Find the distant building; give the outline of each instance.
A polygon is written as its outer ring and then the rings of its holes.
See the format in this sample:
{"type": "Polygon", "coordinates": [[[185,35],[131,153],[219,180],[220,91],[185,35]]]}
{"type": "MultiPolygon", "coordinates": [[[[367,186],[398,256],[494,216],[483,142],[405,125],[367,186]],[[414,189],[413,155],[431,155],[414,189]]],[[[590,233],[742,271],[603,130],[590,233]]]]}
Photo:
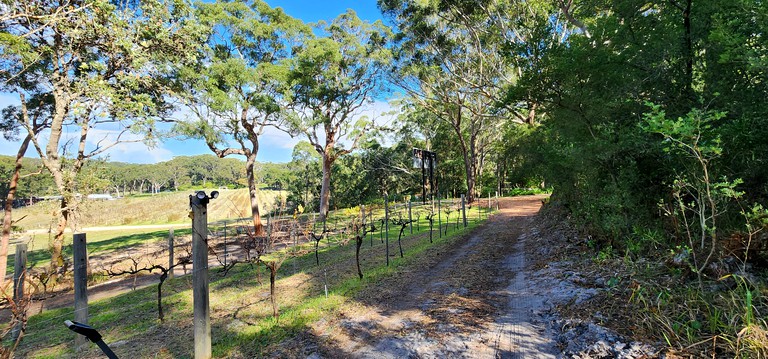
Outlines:
{"type": "Polygon", "coordinates": [[[87,196],[87,199],[92,200],[115,200],[115,198],[110,194],[91,194],[87,196]]]}

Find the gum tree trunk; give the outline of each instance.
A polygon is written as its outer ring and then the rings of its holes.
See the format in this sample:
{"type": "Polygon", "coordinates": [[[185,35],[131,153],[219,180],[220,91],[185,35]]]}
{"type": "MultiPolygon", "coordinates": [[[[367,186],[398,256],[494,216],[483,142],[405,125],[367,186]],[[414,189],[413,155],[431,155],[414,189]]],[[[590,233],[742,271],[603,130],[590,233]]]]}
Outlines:
{"type": "Polygon", "coordinates": [[[320,221],[324,221],[327,217],[329,211],[330,195],[330,187],[331,171],[333,160],[329,155],[323,153],[322,183],[320,198],[320,221]]]}
{"type": "Polygon", "coordinates": [[[254,150],[247,156],[246,167],[246,171],[249,190],[249,195],[251,207],[251,213],[254,226],[254,231],[255,235],[260,236],[264,234],[263,225],[260,216],[259,202],[258,191],[256,185],[254,170],[254,166],[256,159],[256,154],[254,150]]]}
{"type": "Polygon", "coordinates": [[[15,196],[22,166],[22,160],[25,153],[31,140],[31,136],[29,134],[23,141],[17,153],[13,175],[9,184],[9,188],[5,203],[3,224],[2,233],[2,238],[0,241],[0,288],[2,288],[5,281],[9,240],[12,227],[12,217],[13,203],[15,196]]]}

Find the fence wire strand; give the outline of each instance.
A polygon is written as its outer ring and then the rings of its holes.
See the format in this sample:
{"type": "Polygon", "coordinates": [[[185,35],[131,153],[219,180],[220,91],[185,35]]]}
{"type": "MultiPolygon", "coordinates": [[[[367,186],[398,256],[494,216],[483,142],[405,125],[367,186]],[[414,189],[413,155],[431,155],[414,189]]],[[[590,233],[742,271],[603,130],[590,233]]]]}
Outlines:
{"type": "MultiPolygon", "coordinates": [[[[85,308],[68,310],[64,313],[51,318],[49,318],[39,322],[34,322],[34,327],[42,327],[44,328],[51,324],[64,326],[63,321],[66,319],[73,320],[77,311],[92,309],[90,313],[95,314],[93,311],[93,305],[85,308]]],[[[189,263],[192,265],[192,269],[184,272],[184,275],[187,280],[191,280],[191,276],[201,270],[210,270],[218,268],[224,269],[223,262],[218,256],[217,251],[213,251],[214,255],[218,262],[211,265],[210,263],[203,268],[199,268],[195,269],[194,263],[189,263]],[[221,266],[217,266],[216,264],[221,264],[221,266]]],[[[411,203],[413,212],[419,211],[422,216],[424,212],[428,213],[431,211],[424,209],[429,208],[434,211],[434,215],[438,215],[438,205],[435,200],[435,203],[425,203],[427,204],[411,203]]],[[[113,309],[123,312],[130,312],[140,307],[155,306],[157,302],[144,302],[125,307],[121,307],[118,309],[113,309]]],[[[451,213],[462,210],[460,201],[450,200],[443,200],[442,203],[443,209],[453,207],[454,210],[451,213]]],[[[43,331],[32,333],[25,331],[24,338],[38,338],[39,336],[50,335],[43,331]]],[[[398,209],[407,211],[408,207],[406,203],[402,204],[392,204],[390,212],[396,213],[398,209]]],[[[336,236],[347,234],[345,229],[340,231],[338,226],[332,230],[329,230],[328,241],[330,246],[331,237],[335,237],[329,232],[336,232],[336,236]]],[[[365,222],[374,223],[378,223],[382,218],[377,219],[376,216],[372,216],[373,207],[369,207],[370,213],[366,214],[366,218],[370,218],[365,222]]],[[[272,227],[280,220],[289,221],[293,218],[289,216],[278,216],[276,217],[272,217],[272,227]]],[[[189,241],[185,241],[179,244],[174,243],[174,247],[182,247],[191,245],[191,240],[189,241]]],[[[312,243],[312,240],[308,236],[304,235],[308,239],[300,244],[312,243]]],[[[140,289],[158,285],[160,283],[153,283],[140,289]]],[[[337,239],[334,244],[342,245],[344,241],[341,241],[337,239]]],[[[290,248],[288,243],[286,241],[285,246],[286,247],[280,250],[286,250],[290,248]]],[[[242,261],[237,264],[242,264],[253,263],[248,261],[242,261]]],[[[385,228],[378,228],[376,232],[383,232],[385,228]]],[[[493,202],[490,208],[485,208],[489,211],[493,211],[493,202]]],[[[232,243],[236,243],[236,237],[231,237],[232,243]]],[[[217,236],[212,236],[214,241],[221,238],[217,236]]],[[[266,252],[261,255],[274,253],[275,249],[271,252],[266,252]]],[[[287,229],[290,233],[290,228],[285,225],[283,229],[287,229]]],[[[451,224],[446,220],[444,225],[448,226],[451,224]]],[[[155,252],[156,253],[163,253],[168,249],[155,252]]],[[[57,310],[62,308],[47,309],[51,311],[57,310]]],[[[182,277],[175,277],[174,280],[180,280],[182,277]]],[[[441,230],[441,228],[433,228],[432,230],[437,230],[441,230]]],[[[209,241],[208,248],[211,249],[212,247],[209,241]]],[[[155,275],[159,275],[159,273],[149,272],[155,275]]],[[[244,223],[247,223],[247,220],[240,220],[244,223]]],[[[209,224],[209,232],[215,232],[210,230],[211,226],[209,224]]],[[[29,329],[29,321],[28,319],[27,330],[29,329]]],[[[303,230],[297,232],[304,234],[303,230]]],[[[342,223],[346,223],[348,221],[342,221],[342,223]]],[[[73,336],[78,334],[72,333],[73,336]]],[[[71,307],[63,307],[67,309],[71,307]]],[[[370,233],[373,235],[374,231],[370,233]]],[[[301,236],[297,234],[296,237],[301,236]]],[[[211,236],[207,239],[210,240],[211,236]]],[[[238,227],[236,225],[232,227],[238,227]]]]}

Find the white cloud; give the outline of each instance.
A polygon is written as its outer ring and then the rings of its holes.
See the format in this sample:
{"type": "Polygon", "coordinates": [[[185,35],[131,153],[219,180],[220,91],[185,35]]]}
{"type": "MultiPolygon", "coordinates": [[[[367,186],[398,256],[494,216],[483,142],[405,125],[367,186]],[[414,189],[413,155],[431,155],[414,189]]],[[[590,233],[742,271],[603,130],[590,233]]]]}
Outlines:
{"type": "Polygon", "coordinates": [[[263,146],[284,149],[292,150],[294,147],[302,138],[298,137],[292,137],[285,132],[277,129],[273,127],[268,127],[259,139],[260,141],[260,148],[263,146]]]}
{"type": "MultiPolygon", "coordinates": [[[[108,155],[111,161],[138,163],[155,163],[169,160],[173,158],[173,153],[169,150],[163,147],[161,143],[152,149],[142,142],[145,138],[143,135],[132,133],[123,133],[119,130],[91,129],[88,136],[86,148],[87,151],[94,151],[98,146],[103,147],[114,145],[101,156],[108,155]],[[116,143],[119,137],[120,142],[116,143]]],[[[74,135],[70,133],[67,135],[74,135]]]]}
{"type": "MultiPolygon", "coordinates": [[[[173,140],[158,143],[154,148],[150,148],[141,142],[143,135],[125,133],[121,140],[134,141],[118,144],[104,152],[101,156],[108,156],[111,161],[135,163],[155,163],[169,160],[178,155],[189,155],[211,153],[202,141],[190,139],[182,140],[173,140]]],[[[292,137],[286,133],[270,126],[260,138],[259,161],[281,162],[289,161],[292,150],[299,141],[306,140],[304,136],[292,137]]],[[[362,108],[353,117],[352,124],[363,116],[370,120],[374,120],[377,126],[390,126],[397,115],[389,113],[396,109],[386,101],[376,101],[362,108]]],[[[86,151],[91,151],[96,148],[100,141],[102,146],[112,143],[117,139],[121,129],[115,124],[95,129],[90,129],[86,146],[86,151]]],[[[79,134],[78,128],[70,128],[62,138],[61,146],[69,141],[68,153],[74,153],[79,134]]],[[[14,156],[18,150],[21,141],[8,141],[0,138],[0,154],[14,156]]],[[[0,93],[0,107],[18,103],[17,99],[10,94],[0,93]]],[[[40,137],[44,147],[47,142],[49,133],[42,133],[40,137]]],[[[26,156],[37,157],[35,149],[31,145],[26,156]]],[[[341,143],[347,146],[351,145],[349,139],[342,139],[341,143]]],[[[184,112],[180,111],[177,117],[183,118],[184,112]]]]}

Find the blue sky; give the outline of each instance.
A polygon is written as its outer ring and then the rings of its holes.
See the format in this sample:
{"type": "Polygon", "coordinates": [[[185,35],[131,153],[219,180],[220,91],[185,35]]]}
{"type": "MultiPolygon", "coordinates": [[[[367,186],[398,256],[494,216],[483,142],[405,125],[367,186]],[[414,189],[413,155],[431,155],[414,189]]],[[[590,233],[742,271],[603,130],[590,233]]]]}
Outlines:
{"type": "MultiPolygon", "coordinates": [[[[372,22],[382,18],[376,4],[376,0],[265,0],[268,4],[274,7],[280,7],[288,14],[310,24],[322,20],[329,21],[350,8],[354,10],[361,19],[372,22]]],[[[175,156],[185,156],[211,153],[202,141],[187,139],[174,139],[165,141],[150,149],[140,143],[129,143],[118,145],[107,153],[111,161],[139,163],[154,163],[169,160],[175,156]]],[[[285,162],[290,161],[293,146],[302,138],[291,138],[286,134],[276,130],[271,130],[260,137],[260,149],[256,160],[264,162],[285,162]]],[[[0,137],[0,155],[15,155],[18,149],[18,142],[10,142],[0,137]]],[[[378,101],[363,114],[372,117],[378,117],[382,112],[390,110],[385,101],[378,101]]],[[[13,104],[18,104],[17,94],[0,93],[0,108],[13,104]]],[[[36,157],[35,150],[30,146],[26,156],[36,157]]],[[[102,137],[94,136],[93,141],[98,141],[102,137]]]]}
{"type": "Polygon", "coordinates": [[[361,19],[368,20],[372,22],[381,18],[381,14],[376,4],[376,0],[277,0],[266,0],[267,3],[274,7],[281,7],[287,14],[300,19],[306,22],[316,22],[320,20],[331,20],[348,9],[353,9],[361,19]]]}

